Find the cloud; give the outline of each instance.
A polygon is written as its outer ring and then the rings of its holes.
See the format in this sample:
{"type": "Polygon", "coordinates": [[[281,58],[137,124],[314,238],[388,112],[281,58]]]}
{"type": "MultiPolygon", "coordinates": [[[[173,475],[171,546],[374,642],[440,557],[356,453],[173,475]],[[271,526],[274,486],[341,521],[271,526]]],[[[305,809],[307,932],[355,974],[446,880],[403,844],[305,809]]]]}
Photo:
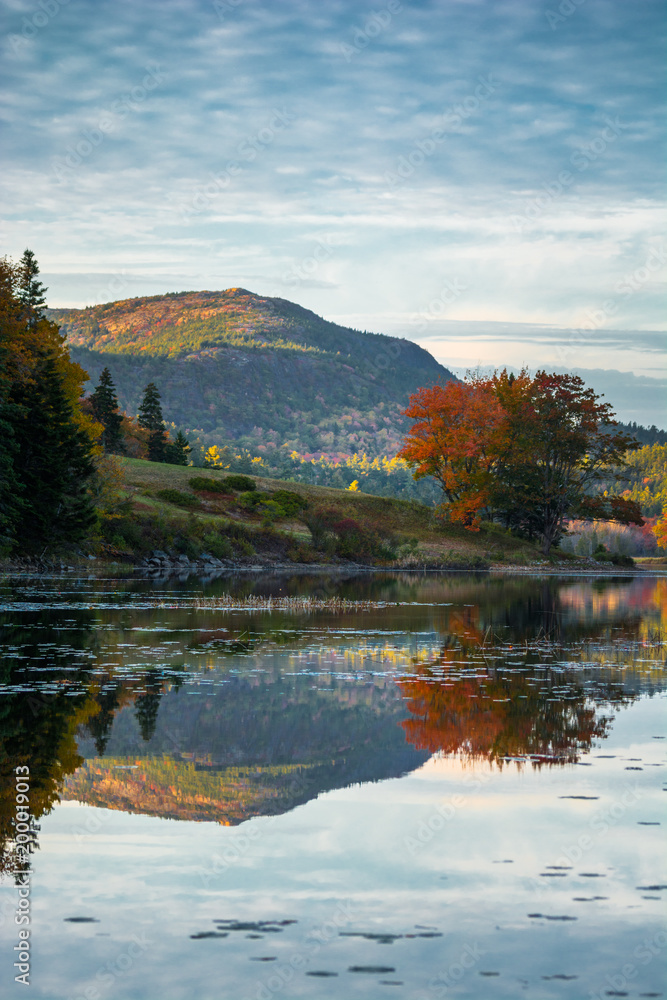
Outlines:
{"type": "MultiPolygon", "coordinates": [[[[323,314],[365,313],[371,327],[427,309],[445,280],[457,279],[467,287],[445,318],[575,326],[604,302],[662,238],[663,182],[659,146],[664,99],[662,53],[665,19],[656,0],[632,8],[618,0],[588,0],[553,28],[541,7],[514,0],[467,3],[414,2],[363,10],[348,0],[318,6],[293,0],[274,6],[262,0],[215,4],[199,0],[137,5],[83,1],[62,6],[42,27],[30,26],[38,7],[15,3],[5,9],[3,58],[8,89],[0,110],[5,123],[3,186],[5,247],[16,256],[29,244],[50,274],[52,304],[75,303],[78,274],[127,270],[137,294],[156,291],[156,272],[177,291],[214,261],[233,284],[243,274],[263,274],[270,289],[326,233],[337,233],[337,252],[295,290],[303,304],[323,314]]],[[[611,326],[652,330],[662,327],[663,268],[624,302],[611,326]]]]}

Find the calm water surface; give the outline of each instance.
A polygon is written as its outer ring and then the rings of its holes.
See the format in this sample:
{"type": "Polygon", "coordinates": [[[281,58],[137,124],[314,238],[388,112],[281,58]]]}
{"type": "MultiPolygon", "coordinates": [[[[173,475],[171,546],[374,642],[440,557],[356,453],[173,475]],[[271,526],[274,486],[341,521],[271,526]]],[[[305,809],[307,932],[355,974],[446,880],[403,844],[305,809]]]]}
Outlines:
{"type": "Polygon", "coordinates": [[[275,998],[567,998],[665,996],[665,727],[667,579],[549,579],[388,574],[358,578],[286,577],[164,583],[17,579],[0,585],[0,857],[0,988],[2,995],[95,1000],[269,1000],[275,998]],[[14,768],[28,766],[36,845],[30,860],[30,987],[15,983],[18,904],[14,768]],[[352,603],[322,606],[331,597],[352,603]]]}

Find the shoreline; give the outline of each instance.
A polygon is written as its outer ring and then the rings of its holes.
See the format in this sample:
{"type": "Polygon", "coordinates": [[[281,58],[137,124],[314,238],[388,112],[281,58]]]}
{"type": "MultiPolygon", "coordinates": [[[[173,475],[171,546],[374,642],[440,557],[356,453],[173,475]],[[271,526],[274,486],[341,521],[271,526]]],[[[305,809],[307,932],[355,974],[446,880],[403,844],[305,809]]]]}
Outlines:
{"type": "Polygon", "coordinates": [[[174,559],[166,557],[162,559],[140,563],[87,557],[67,560],[39,561],[33,565],[26,559],[0,561],[0,580],[22,577],[35,578],[74,578],[147,581],[185,580],[191,578],[209,582],[240,574],[258,577],[262,574],[299,575],[367,575],[385,573],[407,573],[417,575],[457,573],[477,573],[491,576],[584,577],[658,578],[667,576],[667,566],[641,566],[627,567],[589,562],[569,565],[559,565],[540,563],[530,565],[495,563],[486,566],[434,564],[385,565],[348,562],[324,563],[260,562],[234,564],[217,560],[192,560],[174,559]]]}

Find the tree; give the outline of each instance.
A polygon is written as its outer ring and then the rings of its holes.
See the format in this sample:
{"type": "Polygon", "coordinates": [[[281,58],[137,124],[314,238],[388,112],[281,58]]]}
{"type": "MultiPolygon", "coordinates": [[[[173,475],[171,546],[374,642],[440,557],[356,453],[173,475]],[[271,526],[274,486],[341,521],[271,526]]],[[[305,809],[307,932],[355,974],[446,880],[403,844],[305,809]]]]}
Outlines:
{"type": "Polygon", "coordinates": [[[123,442],[122,428],[123,417],[119,410],[115,387],[109,370],[106,366],[101,373],[98,384],[90,398],[93,413],[96,419],[103,427],[102,444],[106,452],[118,453],[124,451],[123,442]]]}
{"type": "Polygon", "coordinates": [[[145,388],[142,402],[139,408],[138,417],[138,424],[150,432],[148,447],[148,461],[165,462],[165,450],[167,442],[167,436],[160,402],[161,396],[155,384],[151,382],[145,388]]]}
{"type": "Polygon", "coordinates": [[[94,475],[97,425],[82,412],[80,402],[83,384],[88,375],[71,360],[58,327],[42,316],[43,295],[40,283],[34,283],[34,276],[39,270],[33,254],[27,251],[19,265],[5,259],[0,262],[0,421],[3,425],[0,448],[0,533],[4,550],[35,553],[83,540],[95,518],[88,489],[94,475]]]}
{"type": "Polygon", "coordinates": [[[166,443],[164,461],[176,465],[187,466],[189,461],[188,456],[192,450],[188,441],[183,432],[179,430],[174,441],[166,443]]]}
{"type": "Polygon", "coordinates": [[[36,278],[40,271],[35,255],[31,250],[26,249],[23,254],[19,266],[20,278],[18,292],[18,297],[25,310],[26,318],[29,326],[33,328],[37,321],[44,318],[43,308],[46,302],[45,295],[47,288],[36,278]]]}
{"type": "Polygon", "coordinates": [[[54,359],[49,357],[43,360],[35,374],[36,380],[27,393],[18,395],[18,401],[25,414],[16,429],[18,447],[13,466],[23,485],[27,503],[22,507],[16,528],[16,536],[23,551],[38,553],[47,548],[59,548],[81,541],[97,519],[88,486],[95,472],[92,443],[87,433],[78,425],[54,359]]]}
{"type": "Polygon", "coordinates": [[[655,525],[653,529],[655,535],[659,546],[667,549],[667,507],[663,510],[662,515],[655,525]]]}
{"type": "Polygon", "coordinates": [[[637,503],[599,487],[621,479],[628,452],[639,446],[631,436],[617,431],[610,405],[597,402],[600,398],[575,375],[550,375],[540,370],[532,379],[525,370],[515,377],[504,371],[487,379],[471,376],[464,382],[417,390],[405,414],[416,420],[399,454],[415,469],[414,478],[430,475],[437,479],[445,495],[442,514],[475,530],[482,518],[496,520],[529,538],[539,537],[546,555],[565,533],[567,519],[606,520],[644,524],[637,503]]]}
{"type": "Polygon", "coordinates": [[[468,383],[451,381],[446,384],[420,389],[412,396],[405,414],[416,421],[406,437],[399,456],[415,469],[414,479],[432,476],[439,484],[445,497],[447,517],[475,531],[479,526],[480,514],[488,508],[499,455],[502,449],[503,411],[491,385],[478,381],[468,383]]]}

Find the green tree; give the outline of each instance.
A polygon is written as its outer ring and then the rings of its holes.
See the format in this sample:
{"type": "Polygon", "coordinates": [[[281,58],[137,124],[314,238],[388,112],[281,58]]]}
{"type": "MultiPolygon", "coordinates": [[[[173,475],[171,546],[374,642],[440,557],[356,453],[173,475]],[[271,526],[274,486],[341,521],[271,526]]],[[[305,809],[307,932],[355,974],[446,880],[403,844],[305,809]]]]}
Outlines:
{"type": "Polygon", "coordinates": [[[17,397],[17,401],[24,414],[16,428],[18,447],[14,460],[14,470],[23,485],[27,503],[22,507],[16,527],[16,537],[21,549],[32,554],[52,548],[58,549],[81,541],[95,522],[96,515],[88,487],[95,470],[91,438],[78,424],[54,359],[46,356],[37,368],[35,383],[17,397]]]}
{"type": "Polygon", "coordinates": [[[86,373],[71,360],[57,326],[42,317],[43,290],[33,277],[39,270],[33,254],[28,250],[19,265],[5,259],[0,262],[0,424],[0,534],[4,550],[38,553],[83,540],[95,517],[88,489],[95,471],[93,458],[96,444],[95,424],[81,411],[80,400],[86,373]]]}
{"type": "Polygon", "coordinates": [[[118,453],[123,451],[123,437],[121,429],[123,418],[119,410],[115,387],[109,370],[106,366],[102,372],[97,386],[91,396],[91,402],[93,413],[96,419],[104,428],[102,443],[106,452],[118,453]]]}
{"type": "Polygon", "coordinates": [[[19,272],[20,276],[18,292],[18,298],[24,308],[28,325],[34,327],[37,321],[44,318],[43,310],[46,300],[45,295],[47,288],[36,278],[40,271],[35,255],[31,250],[26,249],[23,254],[19,266],[19,272]]]}
{"type": "Polygon", "coordinates": [[[166,443],[165,450],[165,461],[171,464],[176,465],[187,466],[189,461],[188,456],[192,450],[188,441],[183,432],[179,430],[174,441],[166,443]]]}
{"type": "Polygon", "coordinates": [[[148,444],[148,457],[149,461],[161,462],[165,461],[166,457],[167,436],[160,402],[161,396],[155,384],[151,382],[145,387],[143,399],[138,412],[138,421],[139,425],[150,432],[148,444]]]}

